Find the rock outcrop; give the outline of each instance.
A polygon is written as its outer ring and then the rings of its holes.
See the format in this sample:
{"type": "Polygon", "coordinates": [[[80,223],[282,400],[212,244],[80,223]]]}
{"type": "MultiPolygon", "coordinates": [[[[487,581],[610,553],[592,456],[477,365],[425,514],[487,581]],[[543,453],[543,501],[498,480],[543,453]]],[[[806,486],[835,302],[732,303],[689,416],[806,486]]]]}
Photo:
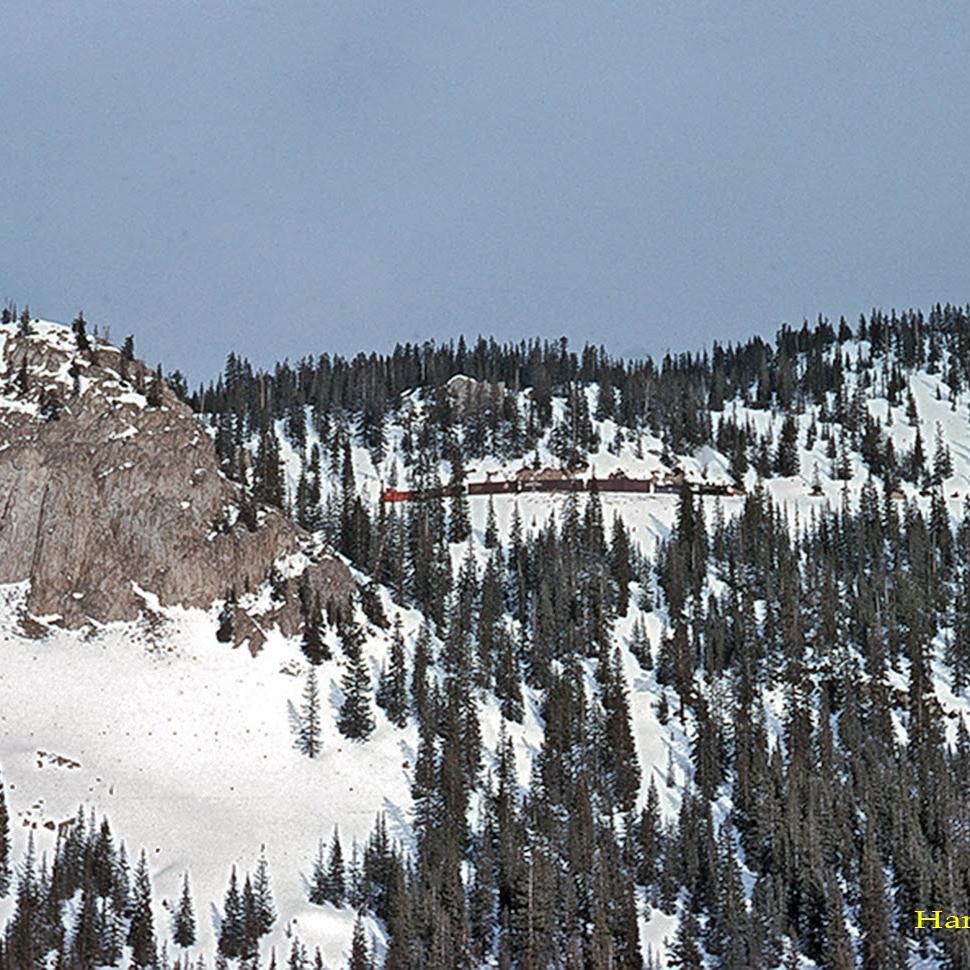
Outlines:
{"type": "MultiPolygon", "coordinates": [[[[139,361],[125,359],[119,350],[89,338],[92,350],[79,351],[74,333],[63,326],[34,322],[25,336],[14,325],[0,328],[0,584],[29,580],[28,608],[33,615],[74,627],[86,622],[131,619],[144,607],[140,590],[155,595],[161,605],[208,606],[232,587],[241,594],[262,584],[273,562],[300,547],[301,532],[277,511],[261,510],[254,530],[237,521],[240,488],[221,473],[211,438],[188,407],[139,361]]],[[[348,569],[335,559],[327,565],[329,595],[345,595],[354,588],[348,569]]]]}
{"type": "Polygon", "coordinates": [[[336,614],[345,613],[357,588],[350,571],[340,559],[324,556],[307,563],[299,575],[278,586],[268,608],[248,610],[238,605],[233,606],[231,614],[232,640],[236,646],[245,645],[254,656],[262,648],[267,639],[266,632],[276,627],[284,636],[294,636],[301,631],[304,620],[300,589],[310,596],[319,599],[321,605],[336,614]]]}

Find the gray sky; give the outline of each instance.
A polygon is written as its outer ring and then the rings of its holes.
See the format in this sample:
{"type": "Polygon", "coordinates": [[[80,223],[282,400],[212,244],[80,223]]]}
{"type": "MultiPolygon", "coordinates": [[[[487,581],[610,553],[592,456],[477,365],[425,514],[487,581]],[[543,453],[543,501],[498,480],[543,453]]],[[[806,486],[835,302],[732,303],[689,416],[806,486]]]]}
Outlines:
{"type": "Polygon", "coordinates": [[[601,341],[616,352],[678,350],[774,330],[781,319],[969,299],[970,9],[966,3],[681,1],[551,2],[231,0],[33,0],[3,5],[0,21],[5,53],[0,92],[4,147],[0,170],[0,297],[30,302],[33,312],[68,321],[79,307],[116,337],[133,330],[141,353],[200,378],[214,376],[232,348],[260,363],[307,353],[387,349],[397,340],[489,333],[503,339],[535,335],[601,341]]]}

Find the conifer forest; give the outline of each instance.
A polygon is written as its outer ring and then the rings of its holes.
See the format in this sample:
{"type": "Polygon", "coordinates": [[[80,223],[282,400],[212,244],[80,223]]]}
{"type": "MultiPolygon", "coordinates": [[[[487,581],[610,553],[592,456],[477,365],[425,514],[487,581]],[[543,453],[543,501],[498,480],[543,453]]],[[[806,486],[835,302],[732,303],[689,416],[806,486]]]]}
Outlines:
{"type": "Polygon", "coordinates": [[[620,358],[593,344],[476,339],[404,344],[349,359],[307,347],[308,356],[263,370],[231,352],[222,373],[193,388],[176,366],[143,363],[131,336],[118,347],[84,314],[62,327],[8,303],[0,325],[0,738],[0,969],[277,970],[970,970],[970,935],[945,923],[970,911],[970,308],[950,305],[781,327],[775,335],[654,358],[620,358]]]}

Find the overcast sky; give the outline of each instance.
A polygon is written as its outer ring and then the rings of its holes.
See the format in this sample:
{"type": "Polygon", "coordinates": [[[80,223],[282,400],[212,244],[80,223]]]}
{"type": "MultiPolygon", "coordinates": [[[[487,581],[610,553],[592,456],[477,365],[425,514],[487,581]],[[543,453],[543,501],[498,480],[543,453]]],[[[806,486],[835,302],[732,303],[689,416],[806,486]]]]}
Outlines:
{"type": "Polygon", "coordinates": [[[634,0],[630,2],[281,0],[33,0],[4,4],[0,16],[4,55],[0,84],[3,148],[0,157],[0,294],[53,319],[69,320],[79,307],[116,338],[132,330],[142,354],[200,378],[214,376],[232,348],[261,364],[309,353],[389,349],[396,340],[491,334],[501,339],[537,335],[603,342],[613,351],[662,353],[775,330],[780,321],[884,307],[970,300],[970,5],[962,3],[634,0]]]}

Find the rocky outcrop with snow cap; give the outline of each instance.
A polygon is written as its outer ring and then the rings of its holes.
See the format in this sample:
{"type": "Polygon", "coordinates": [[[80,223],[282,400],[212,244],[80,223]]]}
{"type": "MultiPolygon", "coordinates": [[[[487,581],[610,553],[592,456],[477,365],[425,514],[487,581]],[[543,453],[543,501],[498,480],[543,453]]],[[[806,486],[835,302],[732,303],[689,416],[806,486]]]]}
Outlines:
{"type": "MultiPolygon", "coordinates": [[[[34,616],[75,627],[86,622],[131,619],[144,608],[143,591],[153,594],[161,605],[207,606],[233,588],[241,595],[262,583],[274,561],[299,549],[300,530],[275,511],[261,511],[254,531],[235,521],[240,489],[221,473],[211,439],[188,407],[164,384],[157,385],[156,407],[148,404],[153,375],[140,361],[123,361],[121,351],[89,336],[92,349],[79,352],[74,334],[66,327],[34,321],[25,335],[14,325],[0,328],[0,583],[29,581],[28,611],[34,616]]],[[[333,559],[326,570],[328,596],[347,595],[354,585],[344,565],[333,559]]]]}

